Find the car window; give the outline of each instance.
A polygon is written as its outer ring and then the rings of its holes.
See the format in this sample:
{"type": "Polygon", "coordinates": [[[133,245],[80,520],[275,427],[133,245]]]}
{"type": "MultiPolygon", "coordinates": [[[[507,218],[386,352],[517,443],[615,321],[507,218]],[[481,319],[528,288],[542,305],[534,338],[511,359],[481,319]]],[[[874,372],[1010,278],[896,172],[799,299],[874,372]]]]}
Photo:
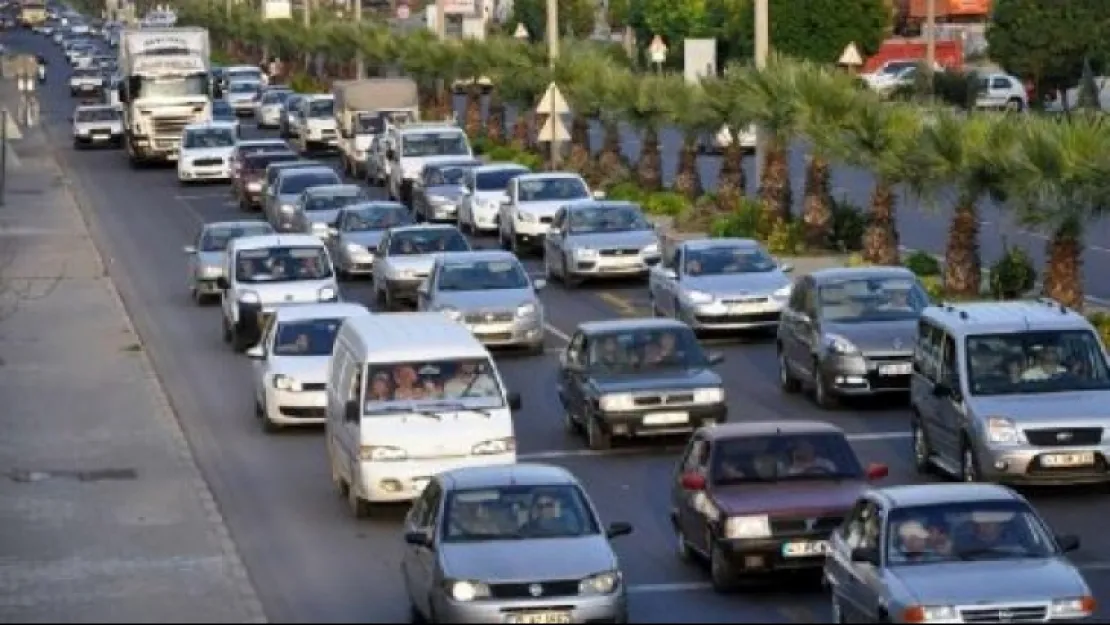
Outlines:
{"type": "Polygon", "coordinates": [[[496,191],[505,190],[512,179],[528,171],[526,168],[514,168],[510,169],[502,169],[487,171],[479,171],[474,174],[476,191],[496,191]]]}
{"type": "Polygon", "coordinates": [[[259,87],[259,83],[245,82],[234,82],[229,85],[228,91],[231,93],[256,93],[259,87]]]}
{"type": "Polygon", "coordinates": [[[818,287],[817,302],[821,319],[833,323],[860,323],[903,320],[917,318],[929,302],[927,294],[913,277],[853,277],[844,279],[835,279],[824,282],[818,287]]]}
{"type": "Polygon", "coordinates": [[[236,257],[236,282],[251,284],[258,283],[325,279],[332,276],[332,267],[323,246],[291,246],[241,250],[236,257]]]}
{"type": "Polygon", "coordinates": [[[488,358],[467,358],[463,359],[425,360],[367,365],[368,381],[364,405],[367,414],[387,413],[393,408],[412,410],[413,403],[427,403],[431,409],[438,405],[464,406],[474,408],[491,408],[504,406],[503,393],[492,363],[488,358]]]}
{"type": "Polygon", "coordinates": [[[461,130],[455,129],[427,132],[407,132],[403,134],[401,157],[448,156],[469,156],[470,152],[468,143],[465,135],[461,130]]]}
{"type": "Polygon", "coordinates": [[[572,364],[584,364],[584,356],[586,352],[586,337],[583,333],[579,332],[573,338],[570,342],[567,349],[567,361],[572,364]]]}
{"type": "Polygon", "coordinates": [[[470,251],[469,243],[463,235],[453,228],[437,228],[433,229],[420,229],[397,232],[391,238],[389,251],[390,255],[416,255],[449,252],[470,251]]]}
{"type": "Polygon", "coordinates": [[[857,479],[863,477],[863,470],[851,446],[844,435],[838,432],[783,434],[777,433],[764,436],[750,436],[718,440],[709,478],[713,484],[728,485],[758,482],[857,479]]]}
{"type": "Polygon", "coordinates": [[[942,341],[945,332],[929,321],[923,319],[919,322],[917,343],[915,348],[913,364],[916,371],[931,381],[935,382],[939,381],[941,356],[943,345],[942,341]]]}
{"type": "Polygon", "coordinates": [[[569,211],[568,220],[568,234],[590,234],[647,230],[653,229],[651,225],[643,216],[639,208],[634,206],[602,206],[583,208],[577,208],[569,211]]]}
{"type": "Polygon", "coordinates": [[[697,439],[691,442],[681,468],[683,472],[701,472],[707,467],[710,455],[710,444],[703,439],[697,439]]]}
{"type": "Polygon", "coordinates": [[[707,366],[706,358],[700,345],[690,328],[675,328],[662,329],[630,329],[597,334],[592,339],[592,345],[588,355],[588,369],[600,373],[630,373],[673,368],[695,368],[707,366]]]}
{"type": "Polygon", "coordinates": [[[317,99],[309,101],[307,109],[307,116],[311,118],[329,118],[334,116],[335,106],[334,100],[329,99],[317,99]]]}
{"type": "Polygon", "coordinates": [[[683,264],[683,273],[692,276],[703,276],[754,273],[767,273],[777,269],[777,265],[771,257],[761,249],[753,247],[724,246],[696,249],[688,249],[683,264]]]}
{"type": "Polygon", "coordinates": [[[1110,375],[1102,348],[1095,334],[1089,330],[1071,330],[1067,331],[1038,331],[968,336],[966,342],[968,389],[972,395],[996,395],[1029,394],[1092,390],[1110,390],[1110,375]]]}
{"type": "Polygon", "coordinates": [[[121,112],[114,108],[107,108],[79,109],[76,116],[76,121],[81,122],[100,122],[121,120],[122,116],[121,112]]]}
{"type": "Polygon", "coordinates": [[[207,252],[218,252],[225,251],[232,240],[240,237],[270,234],[274,231],[268,223],[262,222],[256,225],[245,225],[230,227],[213,227],[206,229],[201,238],[200,245],[200,251],[207,252]]]}
{"type": "Polygon", "coordinates": [[[518,193],[517,198],[519,202],[547,202],[552,201],[585,199],[589,197],[589,191],[584,182],[578,178],[566,177],[554,177],[550,178],[533,178],[518,181],[518,193]]]}
{"type": "Polygon", "coordinates": [[[277,328],[272,353],[276,356],[326,356],[331,355],[338,330],[343,320],[332,318],[292,321],[279,324],[277,328]]]}
{"type": "Polygon", "coordinates": [[[307,173],[301,172],[282,177],[278,188],[281,195],[296,195],[311,187],[320,186],[327,186],[342,183],[339,178],[334,172],[322,173],[307,173]]]}
{"type": "Polygon", "coordinates": [[[894,508],[887,513],[886,560],[889,566],[911,566],[916,564],[952,561],[1024,560],[1054,556],[1058,550],[1052,537],[1034,510],[1024,501],[1010,499],[993,501],[947,502],[918,506],[894,508]]]}
{"type": "Polygon", "coordinates": [[[413,223],[411,213],[404,207],[400,205],[380,206],[362,209],[348,209],[342,225],[343,231],[351,232],[370,231],[378,231],[413,223]]]}
{"type": "Polygon", "coordinates": [[[237,139],[234,131],[229,128],[208,128],[187,131],[186,134],[183,147],[192,149],[201,148],[220,148],[233,147],[237,139]]]}
{"type": "Polygon", "coordinates": [[[312,193],[305,201],[304,208],[307,212],[324,211],[333,211],[369,199],[365,192],[360,187],[359,189],[320,193],[312,193]]]}
{"type": "Polygon", "coordinates": [[[264,153],[262,154],[248,154],[243,159],[244,165],[244,169],[257,172],[266,170],[267,166],[273,163],[292,162],[300,159],[297,155],[290,153],[264,153]]]}
{"type": "Polygon", "coordinates": [[[529,288],[529,280],[520,263],[515,260],[500,260],[457,261],[443,264],[438,274],[438,290],[447,292],[460,291],[505,290],[529,288]]]}
{"type": "Polygon", "coordinates": [[[878,506],[872,501],[865,499],[859,502],[842,531],[845,542],[849,549],[865,548],[878,549],[881,530],[880,513],[878,506]]]}
{"type": "Polygon", "coordinates": [[[994,77],[991,82],[991,87],[995,89],[1002,89],[1004,90],[1009,89],[1013,86],[1011,82],[1008,78],[1002,77],[994,77]]]}
{"type": "Polygon", "coordinates": [[[551,485],[509,485],[481,489],[452,491],[446,498],[441,525],[441,539],[446,543],[556,539],[599,535],[600,526],[582,490],[577,485],[555,484],[551,485]]]}

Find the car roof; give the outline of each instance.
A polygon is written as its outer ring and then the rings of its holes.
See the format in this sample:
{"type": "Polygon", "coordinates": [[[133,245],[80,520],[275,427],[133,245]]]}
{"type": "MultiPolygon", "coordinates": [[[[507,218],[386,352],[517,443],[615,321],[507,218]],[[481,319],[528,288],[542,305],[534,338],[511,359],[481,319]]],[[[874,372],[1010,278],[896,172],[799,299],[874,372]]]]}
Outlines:
{"type": "Polygon", "coordinates": [[[321,165],[308,166],[301,168],[294,168],[287,170],[283,170],[278,177],[283,178],[287,175],[291,177],[302,175],[308,175],[316,173],[320,173],[325,171],[338,176],[334,169],[328,165],[320,164],[321,165]]]}
{"type": "Polygon", "coordinates": [[[848,279],[885,278],[916,278],[908,268],[895,266],[870,266],[868,267],[836,267],[816,270],[809,274],[819,285],[848,279]]]}
{"type": "Polygon", "coordinates": [[[360,358],[373,363],[389,363],[471,358],[490,358],[489,352],[467,327],[438,312],[405,312],[401,313],[383,313],[349,319],[340,333],[340,339],[360,345],[360,358]]]}
{"type": "Polygon", "coordinates": [[[324,194],[351,191],[361,192],[363,188],[358,185],[350,183],[342,183],[338,184],[334,184],[314,186],[306,189],[305,193],[308,195],[324,194]]]}
{"type": "Polygon", "coordinates": [[[747,421],[727,422],[711,427],[703,427],[698,430],[704,439],[715,440],[775,435],[828,434],[843,434],[843,429],[834,424],[828,422],[812,420],[780,420],[776,421],[747,421]]]}
{"type": "Polygon", "coordinates": [[[402,134],[409,132],[431,132],[451,130],[462,132],[461,128],[455,124],[450,122],[436,123],[431,123],[417,122],[417,123],[392,127],[399,133],[402,134]]]}
{"type": "Polygon", "coordinates": [[[245,219],[243,220],[231,220],[205,223],[202,227],[202,231],[206,231],[219,228],[231,228],[254,227],[258,226],[267,227],[273,231],[272,225],[265,221],[245,219]]]}
{"type": "Polygon", "coordinates": [[[394,209],[398,208],[407,209],[405,205],[399,202],[390,200],[366,200],[344,206],[340,210],[350,211],[355,210],[367,210],[377,208],[389,208],[394,209]]]}
{"type": "Polygon", "coordinates": [[[288,142],[282,139],[270,138],[265,139],[242,139],[237,142],[236,147],[250,147],[275,146],[283,147],[290,150],[288,142]]]}
{"type": "Polygon", "coordinates": [[[428,169],[439,169],[459,167],[477,167],[483,165],[483,161],[476,159],[461,158],[456,161],[439,161],[427,164],[424,168],[428,169]]]}
{"type": "Polygon", "coordinates": [[[534,463],[516,463],[514,464],[465,467],[447,471],[440,474],[441,483],[446,491],[468,490],[506,486],[578,485],[578,481],[567,469],[553,465],[534,463]]]}
{"type": "Polygon", "coordinates": [[[108,110],[120,110],[120,107],[115,105],[103,104],[81,104],[76,107],[75,111],[78,112],[85,111],[108,110]]]}
{"type": "Polygon", "coordinates": [[[630,330],[655,330],[689,328],[686,324],[680,321],[669,318],[642,317],[638,318],[613,319],[585,322],[579,325],[577,329],[588,335],[592,335],[630,330]]]}
{"type": "Polygon", "coordinates": [[[319,161],[302,159],[294,161],[287,161],[276,163],[272,163],[266,167],[274,169],[279,170],[293,168],[301,168],[326,167],[327,165],[319,161]]]}
{"type": "Polygon", "coordinates": [[[634,202],[621,200],[580,199],[581,200],[569,201],[564,207],[568,210],[581,210],[591,208],[622,207],[628,207],[637,209],[641,209],[640,205],[634,202]]]}
{"type": "Polygon", "coordinates": [[[482,173],[502,171],[529,171],[528,167],[512,162],[497,162],[493,163],[488,163],[473,167],[470,171],[476,175],[482,173]]]}
{"type": "Polygon", "coordinates": [[[222,68],[223,72],[226,73],[246,71],[248,70],[257,72],[261,73],[262,71],[260,68],[252,65],[235,65],[231,66],[227,66],[222,68]]]}
{"type": "Polygon", "coordinates": [[[746,238],[700,238],[698,239],[690,239],[683,242],[681,246],[686,249],[694,251],[724,247],[734,247],[746,249],[762,249],[761,245],[757,240],[746,238]]]}
{"type": "Polygon", "coordinates": [[[319,238],[313,235],[303,234],[286,234],[270,234],[236,238],[230,243],[237,251],[249,249],[262,249],[274,247],[309,246],[316,247],[323,247],[323,244],[319,238]]]}
{"type": "Polygon", "coordinates": [[[211,121],[189,124],[184,127],[184,131],[189,131],[209,129],[219,128],[224,129],[233,130],[237,127],[237,122],[231,121],[211,120],[211,121]]]}
{"type": "Polygon", "coordinates": [[[289,306],[280,306],[275,309],[275,321],[279,323],[284,322],[326,318],[347,318],[359,315],[366,315],[373,314],[364,306],[359,304],[340,302],[330,303],[300,304],[289,306]]]}
{"type": "Polygon", "coordinates": [[[870,491],[881,498],[889,507],[911,507],[932,505],[942,503],[971,503],[989,501],[1019,501],[1023,499],[1010,489],[1002,485],[983,483],[936,483],[926,484],[900,485],[874,489],[870,491]]]}
{"type": "Polygon", "coordinates": [[[549,179],[571,179],[580,180],[583,178],[579,174],[571,172],[530,172],[517,177],[518,181],[549,179]]]}
{"type": "Polygon", "coordinates": [[[439,254],[441,264],[451,264],[478,261],[502,261],[519,262],[518,257],[511,252],[497,249],[480,250],[455,252],[444,252],[439,254]]]}
{"type": "Polygon", "coordinates": [[[449,224],[418,223],[395,227],[389,230],[393,233],[397,233],[411,231],[442,230],[451,230],[458,231],[457,225],[449,224]]]}
{"type": "Polygon", "coordinates": [[[970,334],[1001,334],[1015,332],[1038,331],[1091,330],[1092,326],[1084,316],[1051,300],[1030,301],[946,303],[924,309],[922,316],[948,329],[958,337],[970,334]]]}

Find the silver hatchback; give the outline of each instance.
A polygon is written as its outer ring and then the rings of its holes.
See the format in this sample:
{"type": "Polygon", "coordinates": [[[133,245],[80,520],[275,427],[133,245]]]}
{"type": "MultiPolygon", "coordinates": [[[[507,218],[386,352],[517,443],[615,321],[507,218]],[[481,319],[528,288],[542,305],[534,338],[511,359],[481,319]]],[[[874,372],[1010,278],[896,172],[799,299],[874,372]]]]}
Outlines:
{"type": "Polygon", "coordinates": [[[623,623],[627,621],[627,596],[619,563],[609,540],[632,532],[630,524],[617,522],[604,528],[592,503],[574,476],[563,468],[548,465],[520,464],[457,469],[435,476],[414,504],[404,522],[405,551],[400,566],[414,622],[457,623],[623,623]]]}
{"type": "Polygon", "coordinates": [[[568,287],[572,287],[589,278],[646,276],[650,268],[658,264],[661,258],[660,240],[652,224],[647,221],[638,205],[626,202],[586,200],[569,204],[557,211],[544,242],[544,265],[547,278],[557,277],[568,287]]]}

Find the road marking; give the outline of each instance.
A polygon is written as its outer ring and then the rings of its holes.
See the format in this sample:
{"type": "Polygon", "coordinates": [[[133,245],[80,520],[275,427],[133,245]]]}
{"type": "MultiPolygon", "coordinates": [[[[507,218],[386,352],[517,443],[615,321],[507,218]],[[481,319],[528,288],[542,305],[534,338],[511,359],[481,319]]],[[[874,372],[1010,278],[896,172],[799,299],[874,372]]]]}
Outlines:
{"type": "Polygon", "coordinates": [[[602,292],[597,294],[598,298],[615,309],[617,313],[623,316],[636,317],[644,316],[645,307],[636,306],[632,301],[628,299],[610,292],[602,292]]]}
{"type": "Polygon", "coordinates": [[[226,198],[228,194],[224,193],[216,193],[209,195],[176,195],[175,198],[182,201],[196,201],[226,198]]]}
{"type": "Polygon", "coordinates": [[[570,343],[571,337],[558,328],[546,322],[544,325],[545,330],[561,340],[565,342],[570,343]]]}
{"type": "Polygon", "coordinates": [[[684,582],[680,583],[633,584],[627,587],[628,594],[676,593],[677,592],[690,592],[708,590],[712,588],[711,584],[707,582],[684,582]]]}

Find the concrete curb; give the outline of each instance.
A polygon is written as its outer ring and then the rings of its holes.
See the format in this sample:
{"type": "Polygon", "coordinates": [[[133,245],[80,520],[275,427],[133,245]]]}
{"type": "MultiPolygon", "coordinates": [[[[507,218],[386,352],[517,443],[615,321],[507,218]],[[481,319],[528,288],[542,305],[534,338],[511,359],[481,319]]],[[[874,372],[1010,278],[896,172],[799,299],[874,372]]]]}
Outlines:
{"type": "MultiPolygon", "coordinates": [[[[269,622],[254,585],[234,543],[218,505],[196,462],[194,455],[169,398],[144,346],[137,355],[141,361],[144,374],[150,383],[159,411],[158,418],[164,419],[170,430],[181,461],[190,475],[190,480],[211,524],[213,536],[231,567],[231,574],[249,617],[244,623],[265,623],[269,622]]],[[[53,168],[64,181],[67,195],[78,209],[82,220],[89,232],[106,274],[106,282],[121,310],[121,317],[131,335],[142,345],[143,341],[133,323],[125,300],[117,288],[111,262],[107,262],[103,249],[103,237],[97,225],[94,212],[80,199],[84,194],[75,192],[78,185],[75,180],[67,176],[61,166],[56,150],[51,146],[49,150],[53,168]]],[[[42,133],[49,133],[44,126],[42,133]]]]}

